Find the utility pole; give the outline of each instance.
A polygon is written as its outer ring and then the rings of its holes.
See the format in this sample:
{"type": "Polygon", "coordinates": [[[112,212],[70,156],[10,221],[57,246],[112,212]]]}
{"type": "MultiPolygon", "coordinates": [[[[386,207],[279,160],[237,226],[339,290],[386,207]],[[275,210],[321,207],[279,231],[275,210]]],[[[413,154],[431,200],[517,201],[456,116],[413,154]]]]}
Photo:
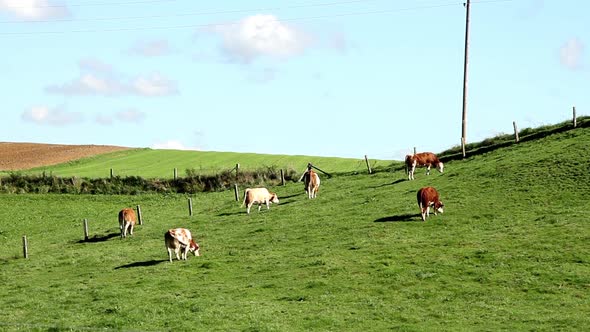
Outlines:
{"type": "Polygon", "coordinates": [[[467,103],[467,80],[468,58],[468,52],[469,30],[470,2],[470,0],[466,0],[464,4],[466,8],[466,24],[465,29],[464,64],[463,91],[462,108],[462,135],[461,140],[462,152],[464,159],[466,155],[465,148],[466,141],[467,103]]]}

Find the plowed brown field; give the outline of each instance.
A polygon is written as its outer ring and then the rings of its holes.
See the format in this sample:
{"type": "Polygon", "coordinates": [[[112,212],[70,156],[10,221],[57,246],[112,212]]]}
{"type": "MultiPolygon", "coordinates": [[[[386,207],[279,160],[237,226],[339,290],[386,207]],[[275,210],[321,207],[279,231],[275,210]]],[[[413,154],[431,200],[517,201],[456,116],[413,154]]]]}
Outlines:
{"type": "Polygon", "coordinates": [[[99,145],[69,145],[49,144],[27,143],[18,143],[0,142],[0,171],[13,170],[20,170],[43,166],[52,165],[105,153],[129,149],[126,147],[99,145]]]}

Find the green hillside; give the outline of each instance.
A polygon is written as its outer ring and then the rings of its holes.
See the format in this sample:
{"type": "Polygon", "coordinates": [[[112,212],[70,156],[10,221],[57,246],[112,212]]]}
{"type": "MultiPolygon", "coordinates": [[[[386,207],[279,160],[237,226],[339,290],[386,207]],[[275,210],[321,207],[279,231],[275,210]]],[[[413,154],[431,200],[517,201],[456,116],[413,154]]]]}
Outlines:
{"type": "MultiPolygon", "coordinates": [[[[187,169],[193,169],[200,173],[209,174],[232,169],[239,163],[242,170],[251,170],[273,166],[278,168],[291,169],[303,172],[309,161],[327,172],[340,172],[367,171],[366,163],[362,156],[357,159],[329,157],[298,156],[286,155],[272,155],[245,153],[194,151],[134,149],[124,151],[109,153],[49,167],[37,168],[23,172],[29,174],[50,173],[57,176],[74,176],[94,178],[109,177],[111,168],[116,176],[139,176],[147,178],[172,178],[176,167],[178,176],[184,176],[187,169]]],[[[377,160],[370,160],[371,167],[383,167],[390,165],[393,161],[377,160]]]]}
{"type": "Polygon", "coordinates": [[[230,191],[190,195],[0,195],[0,304],[0,331],[42,330],[244,331],[583,331],[590,325],[590,229],[587,218],[590,184],[590,127],[548,133],[542,137],[474,153],[465,159],[448,158],[443,175],[434,171],[427,177],[421,168],[410,182],[401,168],[372,174],[360,173],[323,177],[318,197],[309,201],[300,182],[269,188],[277,193],[281,203],[247,215],[230,191]],[[202,247],[202,257],[189,257],[188,261],[168,263],[162,235],[169,227],[189,227],[202,247]],[[445,212],[421,222],[415,196],[419,187],[436,186],[445,205],[445,212]],[[121,207],[141,205],[144,221],[131,239],[119,240],[116,214],[121,207]],[[22,258],[22,235],[28,236],[30,258],[22,258]],[[89,219],[90,240],[83,241],[82,219],[89,219]],[[188,217],[187,198],[193,199],[194,215],[188,217]]]}

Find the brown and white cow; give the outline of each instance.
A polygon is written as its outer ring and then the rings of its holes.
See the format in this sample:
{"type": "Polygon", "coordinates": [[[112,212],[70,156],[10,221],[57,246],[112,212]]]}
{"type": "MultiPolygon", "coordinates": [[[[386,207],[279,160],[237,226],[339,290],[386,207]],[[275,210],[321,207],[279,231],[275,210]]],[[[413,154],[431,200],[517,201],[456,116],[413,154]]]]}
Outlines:
{"type": "Polygon", "coordinates": [[[129,235],[133,235],[133,228],[137,221],[135,210],[131,208],[125,208],[120,211],[118,215],[119,225],[121,233],[121,238],[125,238],[129,232],[129,235]]]}
{"type": "Polygon", "coordinates": [[[405,161],[406,169],[408,173],[408,179],[413,181],[415,169],[418,167],[427,167],[427,171],[426,174],[429,175],[431,166],[436,167],[439,172],[443,173],[444,165],[433,152],[423,152],[412,155],[406,155],[405,161]]]}
{"type": "Polygon", "coordinates": [[[308,169],[304,175],[304,182],[305,190],[308,195],[308,198],[311,199],[317,197],[317,193],[319,190],[320,183],[320,179],[317,173],[310,169],[308,169]]]}
{"type": "Polygon", "coordinates": [[[417,193],[417,197],[418,205],[420,209],[422,220],[425,221],[427,216],[429,218],[430,207],[432,206],[434,210],[434,214],[437,215],[437,212],[443,213],[443,209],[444,205],[439,199],[439,194],[435,188],[431,187],[422,187],[417,193]]]}
{"type": "Polygon", "coordinates": [[[279,203],[279,200],[276,194],[268,191],[266,188],[246,188],[244,194],[244,199],[242,204],[242,208],[245,204],[247,207],[247,214],[249,214],[252,204],[258,204],[258,211],[260,211],[262,204],[266,204],[268,210],[270,207],[270,203],[279,203]]]}
{"type": "Polygon", "coordinates": [[[170,262],[172,262],[172,252],[174,252],[176,256],[177,260],[187,260],[187,255],[189,251],[194,253],[195,256],[200,256],[200,248],[198,244],[193,240],[190,230],[183,228],[176,228],[174,229],[170,229],[164,234],[165,242],[170,262]],[[179,251],[181,251],[181,254],[179,258],[179,251]]]}

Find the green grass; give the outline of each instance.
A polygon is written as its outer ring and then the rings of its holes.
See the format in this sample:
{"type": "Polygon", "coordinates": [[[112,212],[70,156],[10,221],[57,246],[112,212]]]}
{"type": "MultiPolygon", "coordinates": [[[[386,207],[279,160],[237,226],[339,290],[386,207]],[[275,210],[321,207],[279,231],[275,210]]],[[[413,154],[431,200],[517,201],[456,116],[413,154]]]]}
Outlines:
{"type": "Polygon", "coordinates": [[[307,200],[301,182],[270,188],[278,193],[281,203],[247,215],[231,191],[192,195],[195,216],[188,217],[187,195],[102,196],[98,195],[0,195],[0,330],[77,330],[92,329],[158,331],[178,330],[217,331],[513,331],[582,331],[590,325],[590,229],[586,216],[590,189],[590,128],[579,128],[446,163],[444,175],[434,171],[427,177],[420,168],[414,181],[407,181],[403,171],[367,173],[323,177],[317,200],[307,200]],[[165,229],[183,226],[191,228],[202,248],[202,257],[190,256],[188,261],[168,263],[162,237],[165,229]],[[446,211],[421,223],[415,198],[416,191],[427,184],[438,188],[446,211]],[[133,238],[119,240],[116,214],[121,207],[141,205],[145,224],[137,227],[133,238]],[[22,259],[21,236],[28,235],[30,259],[22,259]],[[89,218],[91,241],[83,243],[83,219],[89,218]]]}
{"type": "MultiPolygon", "coordinates": [[[[278,168],[293,169],[299,172],[304,172],[308,161],[327,172],[367,172],[366,162],[359,155],[359,159],[328,157],[322,157],[283,155],[272,155],[245,153],[194,151],[135,149],[131,149],[85,158],[62,164],[52,166],[36,168],[20,172],[27,174],[35,174],[46,173],[66,177],[73,176],[95,178],[110,177],[110,169],[113,169],[114,175],[123,176],[140,176],[146,178],[172,178],[176,167],[178,176],[186,176],[186,169],[193,169],[202,174],[210,174],[235,168],[238,163],[241,170],[255,170],[261,168],[274,166],[278,168]]],[[[386,167],[393,161],[379,160],[370,160],[371,167],[386,167]]],[[[11,172],[0,172],[6,174],[11,172]]]]}

